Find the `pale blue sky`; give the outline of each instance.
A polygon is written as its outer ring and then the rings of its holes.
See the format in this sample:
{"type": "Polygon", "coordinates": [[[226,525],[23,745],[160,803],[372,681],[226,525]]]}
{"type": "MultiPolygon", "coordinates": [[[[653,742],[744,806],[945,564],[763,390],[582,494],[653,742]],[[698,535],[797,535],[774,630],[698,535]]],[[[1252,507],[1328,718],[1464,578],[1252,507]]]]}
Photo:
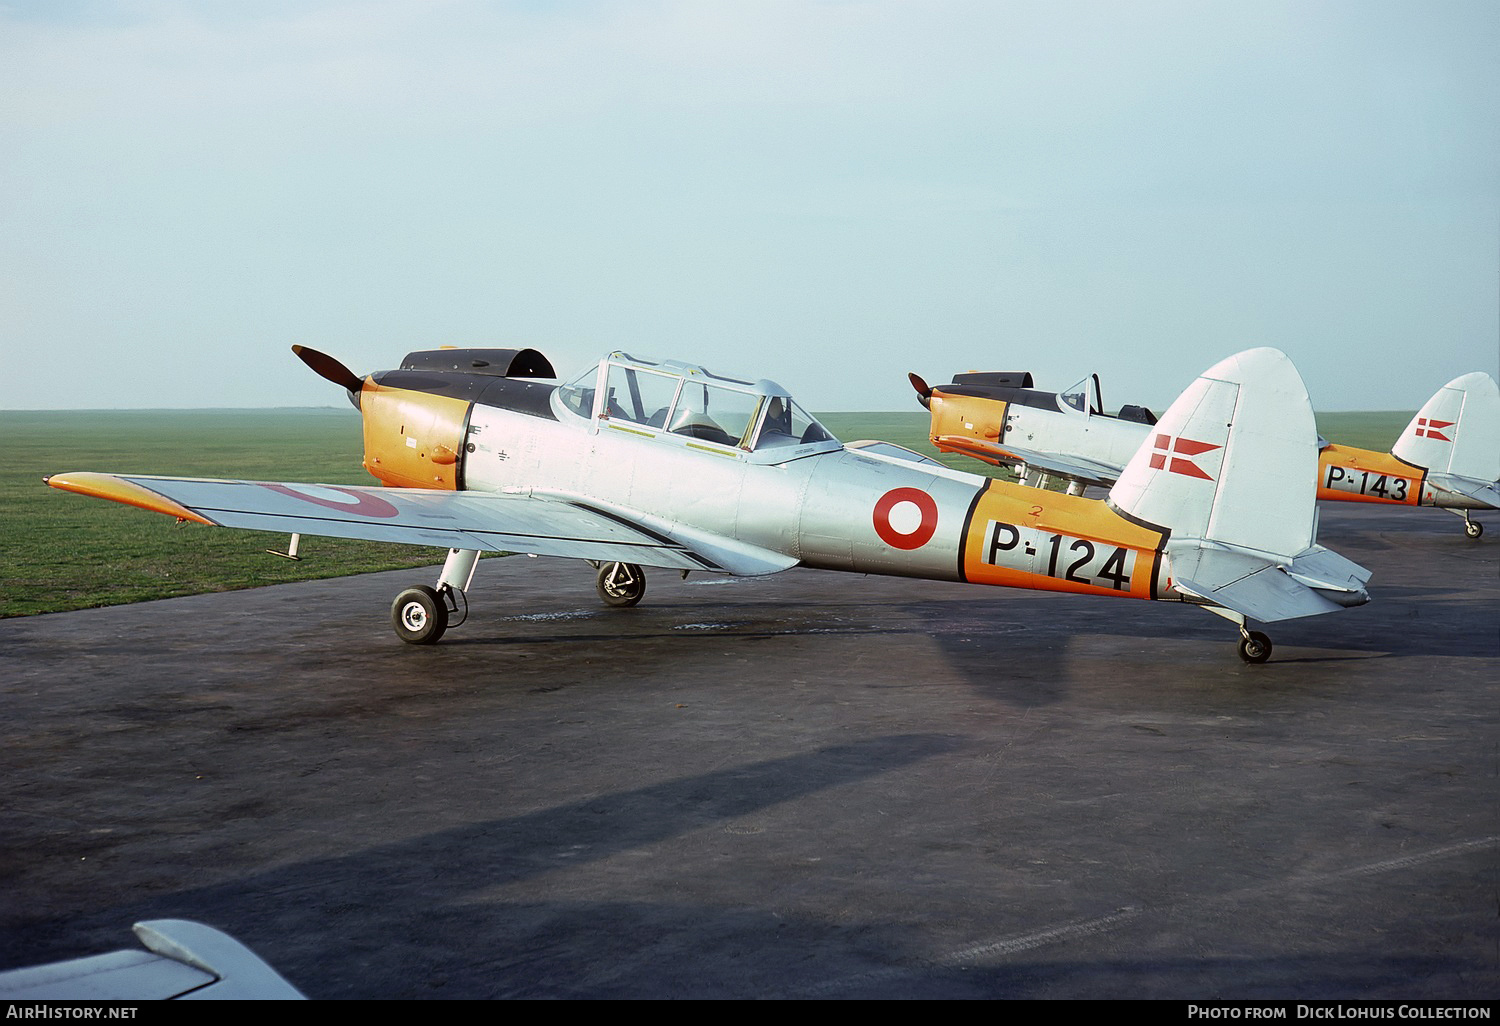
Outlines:
{"type": "Polygon", "coordinates": [[[611,349],[698,362],[721,374],[779,380],[812,409],[916,409],[904,375],[914,369],[935,383],[965,369],[1031,370],[1049,388],[1098,370],[1107,402],[1165,403],[1198,372],[1235,350],[1269,344],[1289,352],[1321,409],[1414,408],[1450,377],[1500,365],[1500,11],[1494,0],[1295,0],[1291,2],[975,0],[643,0],[583,2],[0,2],[0,408],[334,405],[342,399],[290,355],[291,342],[325,350],[360,372],[395,366],[407,350],[444,344],[538,347],[568,376],[611,349]]]}

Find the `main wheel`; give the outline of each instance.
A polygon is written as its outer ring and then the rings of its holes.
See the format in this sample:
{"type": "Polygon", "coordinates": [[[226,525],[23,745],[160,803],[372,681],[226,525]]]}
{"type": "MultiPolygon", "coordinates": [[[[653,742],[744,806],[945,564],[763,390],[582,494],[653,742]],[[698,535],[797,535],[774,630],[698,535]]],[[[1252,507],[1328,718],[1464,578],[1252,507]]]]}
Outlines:
{"type": "Polygon", "coordinates": [[[1476,521],[1465,521],[1464,530],[1467,537],[1471,539],[1478,539],[1483,533],[1483,525],[1476,521]]]}
{"type": "Polygon", "coordinates": [[[1270,638],[1264,633],[1252,631],[1246,636],[1241,638],[1238,648],[1238,654],[1245,663],[1258,664],[1266,662],[1269,658],[1273,648],[1270,638]]]}
{"type": "Polygon", "coordinates": [[[645,592],[645,576],[640,566],[628,563],[610,562],[601,566],[596,577],[596,588],[601,599],[608,605],[616,607],[630,607],[640,602],[645,592]]]}
{"type": "Polygon", "coordinates": [[[417,586],[401,592],[392,603],[391,620],[396,633],[404,642],[411,644],[435,644],[441,637],[448,627],[448,609],[443,599],[435,589],[425,586],[417,586]]]}

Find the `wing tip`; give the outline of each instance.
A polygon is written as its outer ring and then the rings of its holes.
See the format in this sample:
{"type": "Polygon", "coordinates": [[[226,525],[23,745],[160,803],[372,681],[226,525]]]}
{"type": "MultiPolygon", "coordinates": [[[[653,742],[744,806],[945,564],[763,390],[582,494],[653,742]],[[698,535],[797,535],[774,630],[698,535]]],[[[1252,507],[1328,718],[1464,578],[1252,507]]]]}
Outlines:
{"type": "Polygon", "coordinates": [[[59,474],[44,475],[43,481],[49,486],[61,490],[108,500],[211,526],[218,526],[211,520],[171,499],[134,482],[114,475],[91,472],[68,472],[59,474]]]}

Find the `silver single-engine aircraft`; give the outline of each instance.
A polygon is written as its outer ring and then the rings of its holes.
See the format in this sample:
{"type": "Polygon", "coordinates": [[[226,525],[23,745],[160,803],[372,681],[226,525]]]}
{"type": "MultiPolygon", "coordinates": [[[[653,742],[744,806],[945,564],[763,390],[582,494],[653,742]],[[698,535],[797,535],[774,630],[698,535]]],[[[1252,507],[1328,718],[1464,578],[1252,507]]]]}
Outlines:
{"type": "MultiPolygon", "coordinates": [[[[921,402],[931,413],[931,441],[938,450],[966,455],[993,465],[1016,467],[1023,482],[1044,485],[1050,476],[1066,480],[1071,493],[1080,494],[1089,486],[1111,487],[1142,442],[1156,433],[1154,416],[1144,406],[1124,405],[1114,416],[1104,412],[1098,375],[1091,375],[1058,394],[1034,388],[1030,372],[973,372],[957,375],[952,383],[931,387],[917,374],[908,374],[921,402]]],[[[1454,378],[1437,391],[1413,417],[1388,453],[1318,440],[1317,497],[1322,500],[1439,507],[1463,517],[1466,536],[1477,540],[1484,527],[1471,517],[1474,510],[1500,508],[1500,387],[1489,374],[1474,372],[1454,378]]]]}
{"type": "Polygon", "coordinates": [[[1155,430],[1185,443],[1171,461],[1161,461],[1149,440],[1133,455],[1106,502],[961,473],[887,442],[841,444],[774,382],[731,380],[679,362],[652,363],[617,352],[560,386],[545,358],[531,350],[440,349],[409,354],[400,368],[360,378],[330,356],[294,346],[308,366],[345,389],[363,416],[365,466],[386,488],[76,473],[51,475],[49,485],[219,526],[443,546],[451,550],[435,586],[407,589],[392,604],[393,627],[406,643],[436,643],[460,609],[482,550],[574,557],[596,565],[598,593],[611,605],[632,605],[645,592],[642,566],[749,576],[772,574],[794,566],[1199,604],[1239,625],[1241,658],[1262,663],[1272,652],[1269,637],[1246,626],[1328,612],[1366,602],[1369,571],[1315,543],[1315,429],[1306,390],[1290,360],[1274,349],[1256,349],[1228,358],[1205,373],[1168,409],[1155,430]]]}

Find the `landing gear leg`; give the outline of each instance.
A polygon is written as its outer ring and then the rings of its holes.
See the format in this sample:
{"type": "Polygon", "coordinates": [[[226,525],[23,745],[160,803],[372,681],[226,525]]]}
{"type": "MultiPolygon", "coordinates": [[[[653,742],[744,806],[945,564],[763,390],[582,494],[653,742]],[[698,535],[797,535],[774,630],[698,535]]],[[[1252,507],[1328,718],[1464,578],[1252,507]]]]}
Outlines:
{"type": "Polygon", "coordinates": [[[1265,663],[1270,657],[1273,648],[1271,640],[1265,633],[1248,630],[1245,615],[1220,606],[1210,604],[1203,607],[1208,611],[1229,620],[1237,626],[1241,637],[1238,646],[1239,657],[1245,662],[1251,664],[1265,663]]]}
{"type": "Polygon", "coordinates": [[[601,599],[608,605],[618,607],[629,607],[639,603],[645,592],[645,576],[641,567],[632,563],[609,562],[600,566],[596,580],[596,588],[601,599]]]}
{"type": "Polygon", "coordinates": [[[478,550],[451,549],[446,560],[436,588],[420,586],[405,590],[396,597],[391,610],[392,625],[399,638],[410,644],[435,644],[450,626],[461,624],[466,614],[455,621],[452,616],[459,613],[459,600],[467,591],[477,564],[478,550]]]}
{"type": "Polygon", "coordinates": [[[1464,519],[1464,534],[1471,539],[1479,539],[1483,533],[1483,524],[1472,519],[1471,510],[1465,509],[1449,509],[1448,511],[1464,519]]]}
{"type": "Polygon", "coordinates": [[[1258,664],[1266,662],[1269,658],[1273,649],[1271,640],[1265,633],[1247,630],[1245,626],[1241,624],[1241,639],[1238,646],[1238,654],[1243,661],[1250,664],[1258,664]]]}

